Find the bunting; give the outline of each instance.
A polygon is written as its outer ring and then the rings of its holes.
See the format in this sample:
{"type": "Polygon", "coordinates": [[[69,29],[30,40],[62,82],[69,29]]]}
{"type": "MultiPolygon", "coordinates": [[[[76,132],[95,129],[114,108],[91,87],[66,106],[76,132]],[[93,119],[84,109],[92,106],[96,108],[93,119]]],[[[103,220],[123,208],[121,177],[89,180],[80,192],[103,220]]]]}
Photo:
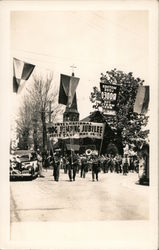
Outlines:
{"type": "Polygon", "coordinates": [[[27,63],[15,58],[13,58],[13,92],[16,92],[17,93],[20,86],[22,86],[25,82],[26,81],[28,80],[34,69],[35,65],[34,65],[27,63]]]}

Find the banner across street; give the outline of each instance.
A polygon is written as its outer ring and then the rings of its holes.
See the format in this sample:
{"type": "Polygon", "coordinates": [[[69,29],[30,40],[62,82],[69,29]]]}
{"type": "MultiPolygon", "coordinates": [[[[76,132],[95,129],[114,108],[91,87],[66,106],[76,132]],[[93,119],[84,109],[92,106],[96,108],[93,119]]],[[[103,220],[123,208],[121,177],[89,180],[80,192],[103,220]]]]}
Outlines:
{"type": "Polygon", "coordinates": [[[110,84],[101,82],[100,85],[101,92],[102,102],[103,113],[109,115],[115,115],[116,113],[116,109],[117,101],[119,90],[119,86],[114,84],[110,84]]]}
{"type": "Polygon", "coordinates": [[[104,129],[104,125],[103,123],[85,122],[66,122],[64,123],[55,123],[48,126],[48,132],[50,137],[55,138],[59,138],[63,139],[70,138],[83,138],[87,137],[101,139],[103,138],[104,129]]]}

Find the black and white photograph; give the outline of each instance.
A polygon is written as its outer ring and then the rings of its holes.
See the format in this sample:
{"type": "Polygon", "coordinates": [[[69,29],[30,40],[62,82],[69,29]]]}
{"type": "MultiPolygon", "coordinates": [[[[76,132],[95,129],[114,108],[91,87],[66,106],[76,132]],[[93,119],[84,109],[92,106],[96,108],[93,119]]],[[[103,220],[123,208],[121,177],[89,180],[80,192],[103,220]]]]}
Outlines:
{"type": "Polygon", "coordinates": [[[157,57],[155,53],[157,49],[157,40],[156,15],[157,1],[124,1],[116,1],[112,4],[108,1],[86,1],[86,5],[79,1],[75,3],[67,1],[59,3],[53,1],[46,4],[42,1],[27,1],[9,8],[6,13],[6,5],[2,5],[2,18],[7,12],[9,26],[7,43],[9,47],[7,55],[9,72],[8,97],[2,97],[9,107],[2,111],[8,114],[8,143],[6,148],[8,159],[5,166],[7,178],[7,192],[5,196],[8,206],[6,210],[9,230],[7,249],[50,249],[157,249],[158,244],[157,233],[157,195],[158,159],[157,155],[158,117],[157,57]]]}

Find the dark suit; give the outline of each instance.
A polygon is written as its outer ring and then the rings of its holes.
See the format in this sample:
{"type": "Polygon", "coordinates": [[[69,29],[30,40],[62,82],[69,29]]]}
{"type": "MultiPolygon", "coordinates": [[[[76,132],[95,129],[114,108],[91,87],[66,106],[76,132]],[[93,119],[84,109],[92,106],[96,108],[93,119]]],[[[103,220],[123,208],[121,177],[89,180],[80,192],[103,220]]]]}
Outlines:
{"type": "Polygon", "coordinates": [[[98,159],[94,159],[92,165],[92,178],[93,182],[96,176],[96,180],[98,181],[98,174],[100,171],[100,161],[98,159]]]}
{"type": "Polygon", "coordinates": [[[76,174],[78,165],[78,160],[76,154],[72,153],[74,154],[70,155],[69,159],[69,163],[68,170],[69,180],[72,181],[72,180],[75,181],[76,174]]]}
{"type": "Polygon", "coordinates": [[[53,160],[53,173],[54,179],[55,181],[59,181],[60,167],[60,160],[56,155],[53,160]]]}
{"type": "Polygon", "coordinates": [[[81,173],[80,177],[83,178],[85,178],[86,172],[88,172],[88,166],[86,157],[83,157],[81,161],[81,173]]]}

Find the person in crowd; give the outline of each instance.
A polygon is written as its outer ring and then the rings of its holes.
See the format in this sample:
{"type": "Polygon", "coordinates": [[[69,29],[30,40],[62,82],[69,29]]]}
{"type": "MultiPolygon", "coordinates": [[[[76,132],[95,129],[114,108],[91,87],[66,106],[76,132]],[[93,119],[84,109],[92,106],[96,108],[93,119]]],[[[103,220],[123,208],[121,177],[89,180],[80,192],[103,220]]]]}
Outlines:
{"type": "Polygon", "coordinates": [[[108,164],[107,166],[108,158],[106,154],[105,153],[103,163],[103,167],[102,171],[103,169],[103,173],[107,173],[108,171],[108,164]]]}
{"type": "Polygon", "coordinates": [[[91,171],[92,169],[92,161],[93,163],[92,159],[92,155],[89,155],[87,159],[87,171],[91,171]]]}
{"type": "Polygon", "coordinates": [[[130,162],[129,171],[134,172],[134,157],[132,156],[130,156],[130,162]]]}
{"type": "Polygon", "coordinates": [[[35,152],[31,152],[30,155],[30,161],[34,161],[37,160],[37,156],[35,152]]]}
{"type": "Polygon", "coordinates": [[[77,154],[77,172],[78,174],[81,168],[81,158],[79,154],[77,154]]]}
{"type": "Polygon", "coordinates": [[[69,180],[72,181],[72,180],[75,181],[76,175],[77,170],[78,160],[77,156],[73,150],[72,149],[69,157],[69,163],[68,170],[69,180]]]}
{"type": "Polygon", "coordinates": [[[119,155],[119,172],[122,173],[122,157],[123,156],[119,155]]]}
{"type": "Polygon", "coordinates": [[[106,164],[105,162],[106,169],[107,174],[108,173],[110,169],[111,162],[110,158],[110,154],[108,154],[106,158],[106,164]]]}
{"type": "Polygon", "coordinates": [[[105,158],[103,154],[100,156],[99,157],[100,165],[100,169],[102,169],[103,171],[105,158]]]}
{"type": "Polygon", "coordinates": [[[98,175],[100,171],[100,162],[98,158],[99,157],[93,156],[92,167],[92,181],[95,181],[95,178],[98,182],[98,175]]]}
{"type": "Polygon", "coordinates": [[[60,169],[63,169],[63,156],[61,156],[63,155],[59,156],[60,164],[60,169]]]}
{"type": "Polygon", "coordinates": [[[106,174],[107,164],[107,155],[105,153],[103,163],[103,170],[102,168],[104,174],[105,172],[106,174]]]}
{"type": "Polygon", "coordinates": [[[111,173],[114,171],[115,165],[115,161],[113,155],[109,154],[109,156],[108,167],[111,173]]]}
{"type": "Polygon", "coordinates": [[[64,173],[67,174],[67,166],[68,164],[67,161],[68,163],[67,154],[63,156],[63,165],[64,173]]]}
{"type": "Polygon", "coordinates": [[[114,159],[115,159],[115,171],[116,173],[120,173],[120,156],[117,154],[114,159]]]}
{"type": "Polygon", "coordinates": [[[54,179],[57,183],[59,181],[60,171],[60,164],[61,166],[60,157],[58,154],[58,153],[55,153],[53,157],[53,173],[54,179]]]}
{"type": "Polygon", "coordinates": [[[81,158],[81,171],[80,176],[81,178],[85,178],[87,171],[88,173],[87,159],[85,154],[83,154],[83,156],[81,158]]]}
{"type": "Polygon", "coordinates": [[[144,174],[145,168],[145,164],[146,164],[144,159],[142,155],[140,153],[139,158],[139,172],[138,170],[139,179],[140,177],[141,179],[144,174]]]}
{"type": "Polygon", "coordinates": [[[69,157],[71,156],[67,155],[66,160],[66,168],[67,174],[69,169],[70,163],[69,159],[70,161],[69,157]]]}
{"type": "Polygon", "coordinates": [[[49,167],[50,163],[50,157],[49,152],[44,152],[46,153],[42,156],[44,157],[43,160],[43,166],[46,170],[46,172],[49,167]]]}
{"type": "Polygon", "coordinates": [[[42,155],[39,149],[37,151],[37,161],[39,172],[38,177],[42,177],[43,179],[44,175],[42,174],[43,172],[43,167],[42,162],[43,158],[42,160],[42,155]]]}
{"type": "Polygon", "coordinates": [[[135,156],[134,159],[134,169],[138,174],[139,170],[139,160],[137,156],[135,156]]]}
{"type": "Polygon", "coordinates": [[[127,154],[126,156],[125,154],[122,161],[123,175],[127,175],[129,167],[129,162],[127,154]]]}

